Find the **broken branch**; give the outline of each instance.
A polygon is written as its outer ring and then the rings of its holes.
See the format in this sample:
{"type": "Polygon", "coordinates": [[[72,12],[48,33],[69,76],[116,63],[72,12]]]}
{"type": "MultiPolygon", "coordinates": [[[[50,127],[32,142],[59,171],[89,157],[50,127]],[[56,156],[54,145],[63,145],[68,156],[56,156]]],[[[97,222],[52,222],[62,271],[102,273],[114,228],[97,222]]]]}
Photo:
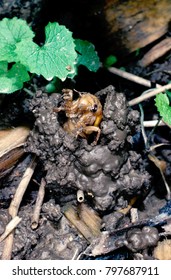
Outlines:
{"type": "MultiPolygon", "coordinates": [[[[147,87],[151,88],[151,81],[148,80],[131,73],[129,73],[123,70],[113,67],[110,67],[108,68],[109,72],[110,72],[119,76],[126,79],[141,85],[147,87]]],[[[160,87],[161,87],[158,83],[156,86],[157,88],[160,87]]]]}
{"type": "Polygon", "coordinates": [[[31,223],[31,227],[32,229],[36,229],[38,227],[40,214],[41,208],[43,201],[45,193],[45,190],[46,182],[44,178],[42,178],[39,189],[36,201],[35,208],[33,214],[32,220],[31,223]]]}
{"type": "Polygon", "coordinates": [[[166,84],[168,85],[165,85],[159,88],[153,89],[149,92],[145,94],[140,95],[139,97],[135,98],[128,102],[128,105],[131,106],[135,105],[141,102],[154,96],[165,91],[169,89],[171,89],[171,84],[166,84]]]}
{"type": "Polygon", "coordinates": [[[1,242],[13,231],[20,222],[22,219],[19,217],[17,216],[15,217],[8,223],[4,232],[0,237],[0,242],[1,242]]]}
{"type": "MultiPolygon", "coordinates": [[[[24,194],[26,190],[32,176],[37,163],[36,160],[36,156],[34,156],[31,161],[30,165],[26,170],[24,174],[20,183],[19,184],[15,194],[9,208],[9,213],[13,219],[14,218],[17,216],[18,210],[24,194]]],[[[5,241],[4,248],[2,255],[2,260],[10,260],[11,258],[13,243],[14,235],[14,231],[12,231],[8,236],[5,241]]]]}

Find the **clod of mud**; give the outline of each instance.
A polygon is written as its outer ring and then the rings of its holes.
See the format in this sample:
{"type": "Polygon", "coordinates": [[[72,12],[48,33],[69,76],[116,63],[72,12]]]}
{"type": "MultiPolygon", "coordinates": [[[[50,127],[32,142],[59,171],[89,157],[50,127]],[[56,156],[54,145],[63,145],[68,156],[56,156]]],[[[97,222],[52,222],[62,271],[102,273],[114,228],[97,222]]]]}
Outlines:
{"type": "Polygon", "coordinates": [[[138,228],[138,229],[135,228],[127,232],[126,238],[127,240],[125,243],[125,244],[128,248],[134,252],[135,252],[146,249],[149,247],[156,246],[159,239],[159,237],[158,230],[154,227],[143,226],[142,230],[138,228]]]}
{"type": "MultiPolygon", "coordinates": [[[[53,200],[47,202],[42,205],[42,213],[41,218],[39,222],[39,226],[37,230],[32,230],[30,224],[32,215],[33,207],[29,205],[21,207],[21,208],[18,214],[21,218],[21,221],[15,230],[13,249],[12,255],[12,259],[17,260],[25,259],[30,260],[38,259],[42,260],[47,259],[53,260],[65,259],[72,259],[76,252],[77,257],[86,247],[87,243],[83,237],[78,236],[78,233],[76,229],[72,228],[68,221],[62,214],[60,210],[60,206],[55,204],[53,200]]],[[[8,222],[9,215],[7,210],[0,210],[0,225],[3,233],[8,222]]],[[[4,241],[0,243],[0,259],[4,248],[4,241]]]]}
{"type": "Polygon", "coordinates": [[[83,190],[87,199],[93,202],[95,208],[99,210],[111,209],[118,206],[123,207],[125,198],[137,195],[141,192],[142,187],[149,187],[149,175],[144,168],[141,156],[131,149],[131,133],[136,130],[139,119],[139,115],[137,111],[128,110],[127,102],[124,94],[116,92],[112,85],[94,94],[100,99],[103,106],[103,119],[100,126],[101,130],[100,138],[96,146],[91,146],[91,139],[76,138],[65,132],[62,126],[64,121],[62,115],[53,111],[53,107],[59,107],[62,101],[62,95],[58,93],[50,96],[41,92],[37,93],[35,98],[31,102],[31,109],[35,117],[35,123],[27,142],[26,151],[36,154],[43,163],[46,174],[47,188],[50,188],[55,193],[60,193],[73,190],[76,196],[76,190],[83,190]]]}

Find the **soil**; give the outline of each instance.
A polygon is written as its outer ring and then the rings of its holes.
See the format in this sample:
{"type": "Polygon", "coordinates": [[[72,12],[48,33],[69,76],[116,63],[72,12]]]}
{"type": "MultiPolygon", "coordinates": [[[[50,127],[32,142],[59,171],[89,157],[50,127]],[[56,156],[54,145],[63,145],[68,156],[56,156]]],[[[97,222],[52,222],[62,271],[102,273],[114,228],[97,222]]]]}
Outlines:
{"type": "MultiPolygon", "coordinates": [[[[66,80],[61,87],[75,89],[84,92],[92,92],[100,101],[103,108],[103,117],[100,125],[101,133],[97,145],[93,145],[95,133],[91,134],[87,139],[73,136],[62,128],[66,118],[65,114],[53,112],[55,107],[60,107],[63,101],[61,92],[50,94],[45,93],[46,81],[41,77],[35,77],[31,84],[26,85],[30,91],[37,89],[33,97],[21,91],[9,96],[2,97],[0,107],[0,128],[29,125],[31,131],[24,148],[25,152],[13,169],[0,179],[0,236],[4,231],[6,226],[10,219],[8,211],[10,204],[27,166],[36,154],[37,165],[32,178],[20,206],[18,214],[22,219],[15,230],[12,254],[12,259],[23,259],[27,260],[44,259],[155,259],[161,257],[155,253],[157,247],[165,238],[170,239],[171,231],[170,227],[171,201],[159,169],[149,158],[149,147],[165,143],[153,151],[152,155],[163,161],[166,167],[164,173],[165,178],[169,186],[171,181],[171,171],[170,128],[166,126],[158,127],[151,134],[152,128],[146,128],[146,133],[149,137],[148,148],[144,145],[144,141],[141,130],[139,106],[129,107],[128,101],[141,94],[146,88],[112,74],[105,68],[101,68],[96,74],[81,68],[78,76],[72,81],[66,80]],[[31,224],[35,204],[42,178],[46,181],[45,194],[41,208],[38,226],[34,229],[31,224]],[[81,203],[78,198],[80,192],[83,197],[81,203]]],[[[43,27],[50,21],[56,21],[67,26],[78,37],[89,40],[88,35],[88,27],[84,26],[85,33],[79,29],[74,7],[80,1],[65,1],[60,9],[54,14],[54,1],[39,0],[25,1],[0,1],[1,18],[16,16],[27,20],[36,32],[38,43],[43,40],[43,27]]],[[[154,84],[166,84],[170,82],[171,59],[168,53],[156,62],[145,68],[140,67],[138,62],[151,45],[141,49],[139,55],[122,53],[115,67],[125,67],[126,71],[148,79],[154,84]]],[[[143,102],[145,120],[156,119],[158,115],[153,99],[143,102]]],[[[107,52],[97,44],[97,49],[102,60],[107,52]]],[[[0,243],[0,257],[4,248],[5,240],[0,243]]]]}

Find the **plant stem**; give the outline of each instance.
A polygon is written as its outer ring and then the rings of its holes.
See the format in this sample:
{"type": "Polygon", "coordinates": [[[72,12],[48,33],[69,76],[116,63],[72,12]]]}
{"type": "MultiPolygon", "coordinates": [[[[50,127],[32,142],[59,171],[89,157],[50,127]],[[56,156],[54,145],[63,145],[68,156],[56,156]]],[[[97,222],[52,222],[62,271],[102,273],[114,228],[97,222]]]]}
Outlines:
{"type": "MultiPolygon", "coordinates": [[[[108,71],[121,77],[127,79],[131,81],[139,84],[143,86],[151,88],[151,81],[148,80],[131,73],[129,73],[123,70],[113,67],[109,67],[108,70],[108,71]]],[[[158,84],[156,84],[156,87],[160,87],[160,85],[158,84]]]]}
{"type": "Polygon", "coordinates": [[[36,201],[36,202],[33,215],[31,222],[31,227],[32,229],[36,229],[37,228],[39,223],[39,219],[41,208],[43,201],[45,193],[45,190],[46,182],[44,178],[42,178],[39,189],[38,194],[36,201]]]}
{"type": "Polygon", "coordinates": [[[153,89],[149,92],[145,94],[140,95],[139,97],[135,98],[128,102],[128,105],[131,106],[135,105],[143,101],[156,95],[160,93],[165,91],[166,90],[171,89],[171,84],[168,84],[159,88],[153,89]]]}
{"type": "Polygon", "coordinates": [[[12,232],[21,221],[22,219],[20,217],[16,216],[8,223],[4,232],[0,237],[0,242],[1,242],[12,232]]]}
{"type": "MultiPolygon", "coordinates": [[[[11,203],[8,211],[12,218],[14,218],[17,216],[18,210],[20,206],[23,196],[26,190],[32,176],[35,168],[37,164],[37,161],[35,156],[33,156],[30,164],[23,175],[21,182],[19,184],[15,194],[11,203]]],[[[14,236],[14,231],[12,231],[8,236],[5,241],[4,248],[1,259],[4,260],[10,260],[11,258],[13,244],[14,236]]]]}

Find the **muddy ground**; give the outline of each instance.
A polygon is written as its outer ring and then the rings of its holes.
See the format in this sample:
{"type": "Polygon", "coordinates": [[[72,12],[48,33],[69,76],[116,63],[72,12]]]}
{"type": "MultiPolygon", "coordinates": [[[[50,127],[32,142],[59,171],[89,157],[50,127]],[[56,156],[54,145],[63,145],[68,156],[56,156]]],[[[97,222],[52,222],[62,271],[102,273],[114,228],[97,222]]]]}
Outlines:
{"type": "MultiPolygon", "coordinates": [[[[149,159],[150,147],[161,143],[168,144],[154,149],[152,155],[165,162],[164,176],[169,186],[171,181],[171,171],[170,128],[166,126],[158,127],[151,134],[152,128],[145,128],[148,138],[148,147],[144,145],[140,120],[140,110],[138,105],[130,107],[128,101],[141,94],[146,88],[112,74],[102,67],[96,74],[81,68],[79,74],[72,82],[67,80],[63,84],[63,88],[70,88],[85,92],[91,92],[100,100],[103,110],[103,116],[100,126],[101,131],[98,143],[94,145],[95,132],[86,139],[80,137],[76,138],[65,131],[63,127],[66,117],[62,112],[54,113],[54,107],[60,107],[63,101],[61,91],[50,95],[45,92],[46,82],[40,77],[35,77],[33,81],[34,86],[27,85],[32,92],[35,87],[34,97],[22,92],[18,92],[11,96],[5,96],[1,103],[0,111],[1,115],[0,122],[1,128],[29,125],[31,131],[24,147],[25,152],[16,165],[5,175],[0,180],[0,236],[3,232],[10,218],[8,211],[11,201],[26,169],[36,156],[36,167],[26,192],[23,197],[18,214],[22,219],[15,231],[12,254],[11,259],[114,259],[171,259],[165,252],[169,250],[171,231],[170,227],[171,201],[159,168],[149,159]],[[46,182],[44,199],[41,208],[38,224],[34,229],[32,223],[32,218],[38,192],[42,179],[46,182]]],[[[74,7],[78,2],[71,4],[67,1],[67,7],[64,14],[63,7],[55,15],[53,11],[54,1],[7,1],[6,5],[2,2],[0,7],[1,18],[17,16],[26,19],[38,34],[37,40],[42,41],[42,28],[47,22],[56,20],[70,28],[76,35],[83,39],[87,36],[88,31],[82,34],[77,24],[74,7]]],[[[138,62],[147,50],[148,46],[137,55],[132,54],[119,57],[116,67],[124,67],[127,71],[148,79],[153,83],[166,84],[170,82],[170,55],[166,55],[156,62],[145,68],[140,67],[138,62]]],[[[152,98],[142,103],[146,121],[159,117],[152,98]]],[[[103,50],[97,44],[97,49],[102,60],[108,50],[103,50]]],[[[0,245],[0,256],[4,249],[5,239],[0,245]]]]}

